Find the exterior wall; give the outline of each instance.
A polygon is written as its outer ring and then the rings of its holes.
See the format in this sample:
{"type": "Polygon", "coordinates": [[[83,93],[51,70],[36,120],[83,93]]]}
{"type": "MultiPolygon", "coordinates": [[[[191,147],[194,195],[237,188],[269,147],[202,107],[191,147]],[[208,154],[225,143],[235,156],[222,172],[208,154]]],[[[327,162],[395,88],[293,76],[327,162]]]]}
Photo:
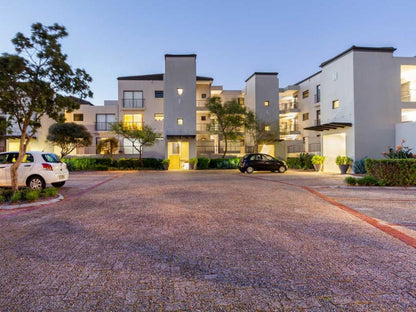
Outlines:
{"type": "Polygon", "coordinates": [[[354,114],[355,142],[354,160],[358,160],[367,156],[373,158],[382,158],[382,152],[386,150],[388,146],[393,146],[395,143],[395,124],[400,122],[400,66],[395,65],[393,61],[392,53],[382,52],[366,52],[354,51],[354,88],[355,92],[354,105],[355,109],[354,114]]]}
{"type": "Polygon", "coordinates": [[[165,137],[169,135],[181,136],[186,135],[196,135],[196,61],[195,56],[190,56],[186,57],[180,56],[167,56],[165,59],[165,70],[164,91],[165,95],[164,114],[165,115],[164,122],[165,137]],[[177,93],[177,88],[181,88],[184,90],[182,95],[180,97],[177,93]],[[183,119],[183,125],[178,125],[177,121],[179,117],[183,119]]]}
{"type": "MultiPolygon", "coordinates": [[[[403,145],[411,148],[413,153],[416,153],[416,135],[415,137],[416,129],[416,122],[408,122],[404,123],[399,123],[395,125],[395,145],[390,145],[392,146],[403,145]],[[402,144],[402,139],[406,140],[404,144],[402,144]]],[[[386,146],[383,151],[387,151],[388,147],[386,146]]]]}

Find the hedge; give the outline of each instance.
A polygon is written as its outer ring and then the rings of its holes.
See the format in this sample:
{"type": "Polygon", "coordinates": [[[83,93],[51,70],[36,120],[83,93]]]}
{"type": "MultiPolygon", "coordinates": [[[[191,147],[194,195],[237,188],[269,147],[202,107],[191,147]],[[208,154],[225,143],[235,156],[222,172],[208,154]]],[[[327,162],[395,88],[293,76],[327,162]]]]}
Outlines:
{"type": "Polygon", "coordinates": [[[211,159],[211,161],[209,163],[209,168],[218,169],[237,169],[237,168],[240,158],[234,157],[236,158],[225,158],[211,159]]]}
{"type": "Polygon", "coordinates": [[[86,157],[84,158],[81,157],[77,158],[65,158],[61,160],[66,163],[69,171],[82,170],[106,170],[110,167],[115,167],[121,169],[140,169],[140,168],[161,170],[163,169],[162,160],[153,158],[143,158],[143,168],[137,158],[121,158],[117,160],[113,160],[112,158],[94,158],[86,157]]]}
{"type": "Polygon", "coordinates": [[[368,175],[373,177],[377,179],[379,185],[388,186],[407,186],[416,185],[416,159],[381,159],[377,160],[371,159],[365,159],[365,165],[368,175]]]}
{"type": "Polygon", "coordinates": [[[210,161],[212,161],[208,158],[202,157],[203,158],[198,158],[198,161],[197,170],[201,170],[208,169],[209,167],[210,161]]]}
{"type": "Polygon", "coordinates": [[[312,163],[312,159],[313,155],[308,153],[300,153],[299,157],[288,157],[286,161],[288,168],[297,169],[302,169],[306,170],[309,169],[313,169],[314,167],[312,163]]]}

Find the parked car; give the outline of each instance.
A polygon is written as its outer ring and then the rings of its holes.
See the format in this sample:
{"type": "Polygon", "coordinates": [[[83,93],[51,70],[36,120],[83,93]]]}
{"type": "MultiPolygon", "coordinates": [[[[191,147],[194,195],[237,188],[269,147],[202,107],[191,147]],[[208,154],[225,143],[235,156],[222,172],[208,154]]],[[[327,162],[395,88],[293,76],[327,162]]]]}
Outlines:
{"type": "Polygon", "coordinates": [[[237,168],[243,173],[246,172],[250,174],[254,171],[268,171],[284,173],[287,169],[287,166],[285,162],[277,159],[272,156],[266,154],[258,153],[247,154],[241,158],[237,168]]]}
{"type": "MultiPolygon", "coordinates": [[[[66,180],[68,180],[69,174],[66,164],[61,161],[59,157],[55,154],[47,152],[31,151],[26,153],[18,169],[18,186],[27,186],[33,189],[41,189],[45,188],[46,184],[50,184],[55,187],[60,187],[64,185],[66,180]]],[[[17,158],[19,154],[18,152],[6,152],[4,153],[0,153],[0,186],[11,186],[11,177],[10,168],[17,158]]]]}

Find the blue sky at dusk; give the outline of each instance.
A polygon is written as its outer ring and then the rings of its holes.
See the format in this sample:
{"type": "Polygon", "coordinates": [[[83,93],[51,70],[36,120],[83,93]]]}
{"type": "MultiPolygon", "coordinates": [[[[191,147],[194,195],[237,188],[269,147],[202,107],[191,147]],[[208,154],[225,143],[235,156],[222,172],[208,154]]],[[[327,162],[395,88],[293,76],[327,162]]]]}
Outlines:
{"type": "Polygon", "coordinates": [[[10,39],[19,31],[29,35],[31,23],[38,22],[48,25],[56,22],[65,26],[70,35],[63,42],[63,50],[69,57],[69,63],[75,67],[85,68],[94,80],[91,86],[94,93],[93,103],[102,106],[104,99],[117,99],[117,76],[159,73],[164,72],[164,53],[197,53],[197,75],[214,77],[214,85],[223,85],[225,89],[243,89],[245,79],[255,71],[278,71],[281,87],[295,83],[319,70],[319,64],[353,45],[370,46],[392,46],[396,48],[395,56],[416,56],[416,0],[394,1],[377,0],[345,1],[225,1],[190,1],[186,0],[164,1],[153,0],[141,1],[123,0],[113,1],[73,0],[69,1],[57,0],[30,1],[16,0],[0,0],[0,52],[14,52],[10,39]]]}

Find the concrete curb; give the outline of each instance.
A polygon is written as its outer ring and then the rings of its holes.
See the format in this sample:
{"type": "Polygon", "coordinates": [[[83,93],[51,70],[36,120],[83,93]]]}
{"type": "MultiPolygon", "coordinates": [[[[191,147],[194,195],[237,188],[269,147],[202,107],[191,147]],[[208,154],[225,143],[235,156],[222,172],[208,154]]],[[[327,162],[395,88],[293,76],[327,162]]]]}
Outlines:
{"type": "Polygon", "coordinates": [[[0,205],[0,210],[12,210],[21,208],[25,208],[38,206],[42,206],[42,205],[54,203],[60,201],[64,199],[64,196],[60,194],[57,194],[59,195],[55,198],[44,201],[38,201],[30,203],[19,204],[15,205],[0,205]]]}

